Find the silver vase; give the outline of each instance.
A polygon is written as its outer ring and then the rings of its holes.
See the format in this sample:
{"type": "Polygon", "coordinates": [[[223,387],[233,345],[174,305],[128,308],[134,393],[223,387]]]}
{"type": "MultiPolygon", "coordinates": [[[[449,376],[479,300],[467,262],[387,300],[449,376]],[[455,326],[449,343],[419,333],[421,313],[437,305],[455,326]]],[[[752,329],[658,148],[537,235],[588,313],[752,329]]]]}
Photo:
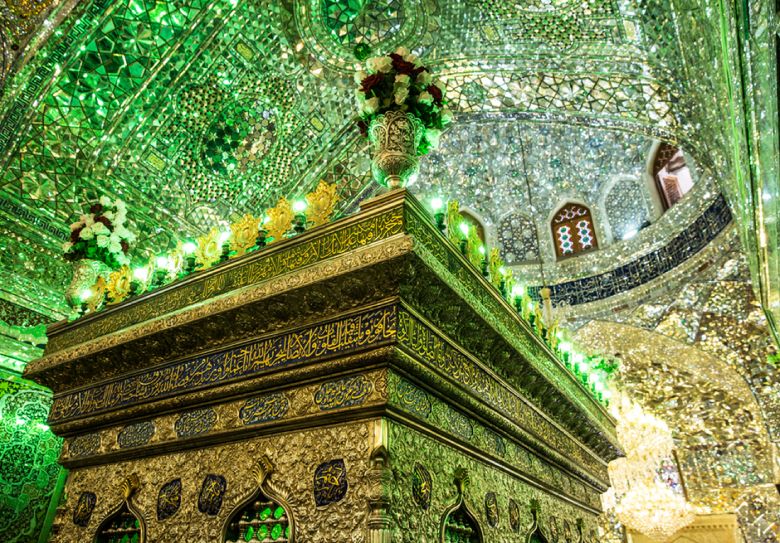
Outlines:
{"type": "Polygon", "coordinates": [[[425,128],[419,118],[409,113],[398,111],[389,111],[373,119],[368,128],[369,140],[372,145],[372,173],[374,178],[378,183],[391,189],[405,187],[409,179],[419,169],[419,159],[416,151],[425,132],[425,128]]]}
{"type": "Polygon", "coordinates": [[[65,292],[66,300],[71,307],[76,308],[80,307],[83,301],[83,293],[96,284],[99,277],[103,277],[107,281],[111,271],[110,267],[101,261],[90,259],[81,259],[73,262],[73,276],[70,284],[65,292]]]}

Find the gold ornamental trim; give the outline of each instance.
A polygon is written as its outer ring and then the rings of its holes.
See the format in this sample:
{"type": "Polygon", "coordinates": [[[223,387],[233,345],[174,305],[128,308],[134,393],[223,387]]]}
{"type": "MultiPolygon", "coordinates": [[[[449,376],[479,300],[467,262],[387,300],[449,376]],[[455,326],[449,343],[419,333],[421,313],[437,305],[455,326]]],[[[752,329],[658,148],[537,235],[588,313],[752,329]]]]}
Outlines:
{"type": "Polygon", "coordinates": [[[50,423],[60,423],[74,418],[89,416],[104,411],[156,400],[183,393],[224,384],[265,373],[274,369],[293,366],[334,355],[346,354],[370,347],[383,345],[395,340],[397,328],[397,306],[391,305],[282,333],[269,335],[249,343],[226,350],[167,365],[163,367],[115,380],[82,390],[55,397],[49,416],[50,423]]]}
{"type": "Polygon", "coordinates": [[[403,232],[403,206],[399,205],[389,210],[377,209],[378,213],[361,214],[329,224],[295,238],[278,242],[266,249],[212,268],[207,272],[196,274],[187,279],[80,320],[70,325],[56,324],[50,328],[47,355],[103,336],[134,324],[172,312],[230,291],[281,275],[390,237],[403,232]]]}

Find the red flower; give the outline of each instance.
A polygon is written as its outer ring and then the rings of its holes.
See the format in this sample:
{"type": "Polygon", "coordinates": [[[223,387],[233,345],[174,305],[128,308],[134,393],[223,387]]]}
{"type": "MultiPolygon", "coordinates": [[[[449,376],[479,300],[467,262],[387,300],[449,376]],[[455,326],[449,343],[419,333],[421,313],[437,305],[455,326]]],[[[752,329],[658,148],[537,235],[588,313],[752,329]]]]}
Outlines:
{"type": "Polygon", "coordinates": [[[120,243],[123,253],[127,253],[129,250],[129,245],[127,241],[125,240],[121,240],[120,243]]]}
{"type": "Polygon", "coordinates": [[[426,90],[432,96],[434,100],[437,105],[441,106],[442,104],[443,95],[441,89],[435,85],[429,85],[426,90]]]}
{"type": "Polygon", "coordinates": [[[363,120],[359,120],[357,124],[359,129],[362,136],[367,137],[368,135],[368,123],[367,123],[363,120]]]}
{"type": "Polygon", "coordinates": [[[71,243],[75,243],[79,240],[79,236],[83,228],[84,227],[71,231],[70,238],[71,243]]]}
{"type": "Polygon", "coordinates": [[[394,52],[389,55],[392,60],[392,67],[400,74],[409,75],[413,80],[421,72],[425,71],[425,67],[418,67],[416,68],[414,63],[406,61],[399,55],[394,52]]]}
{"type": "Polygon", "coordinates": [[[383,81],[384,77],[382,74],[372,74],[363,79],[361,83],[361,91],[367,94],[371,91],[371,89],[383,81]]]}
{"type": "Polygon", "coordinates": [[[108,228],[112,228],[112,224],[110,220],[106,217],[105,216],[95,217],[95,222],[99,222],[103,224],[108,228]]]}
{"type": "Polygon", "coordinates": [[[89,210],[91,214],[99,214],[103,211],[103,207],[101,204],[97,203],[91,206],[89,210]]]}

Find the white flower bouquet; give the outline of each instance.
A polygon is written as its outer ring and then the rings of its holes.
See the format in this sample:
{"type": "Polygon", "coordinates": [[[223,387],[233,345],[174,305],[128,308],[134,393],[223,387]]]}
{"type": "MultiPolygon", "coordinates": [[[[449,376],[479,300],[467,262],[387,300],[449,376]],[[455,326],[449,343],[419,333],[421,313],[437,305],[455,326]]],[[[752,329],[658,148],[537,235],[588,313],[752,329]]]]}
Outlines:
{"type": "Polygon", "coordinates": [[[74,261],[82,259],[91,259],[101,261],[113,269],[129,264],[128,252],[131,244],[135,239],[135,235],[125,227],[127,209],[125,203],[119,200],[112,201],[109,197],[102,196],[99,201],[91,206],[88,213],[81,215],[78,221],[70,225],[70,240],[63,245],[65,260],[74,261]]]}

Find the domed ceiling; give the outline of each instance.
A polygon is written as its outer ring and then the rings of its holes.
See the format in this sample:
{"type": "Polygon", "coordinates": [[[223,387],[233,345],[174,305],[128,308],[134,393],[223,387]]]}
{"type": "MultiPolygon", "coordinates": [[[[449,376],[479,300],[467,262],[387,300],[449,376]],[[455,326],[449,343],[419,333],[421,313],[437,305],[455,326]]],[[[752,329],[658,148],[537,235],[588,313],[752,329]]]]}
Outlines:
{"type": "MultiPolygon", "coordinates": [[[[504,220],[511,215],[545,219],[565,196],[591,202],[616,241],[650,217],[651,207],[642,176],[656,141],[680,142],[697,157],[701,190],[647,239],[622,250],[623,258],[650,250],[691,224],[719,196],[710,174],[722,153],[702,153],[718,141],[695,138],[708,125],[697,118],[698,133],[689,119],[687,80],[676,74],[713,39],[690,12],[679,17],[695,51],[681,50],[677,41],[665,41],[674,30],[670,6],[662,0],[635,5],[630,1],[361,0],[187,0],[85,0],[54,5],[4,0],[1,44],[8,74],[0,106],[0,201],[4,296],[55,317],[63,311],[61,296],[69,271],[61,260],[59,246],[84,202],[106,192],[129,202],[141,253],[167,249],[174,238],[193,237],[212,225],[248,211],[258,212],[281,196],[307,192],[320,178],[340,183],[345,210],[371,191],[367,151],[354,126],[353,75],[359,66],[354,53],[360,44],[382,53],[401,44],[414,50],[445,79],[457,121],[438,152],[425,159],[417,190],[424,196],[436,185],[481,214],[510,259],[528,261],[531,250],[504,220]],[[526,201],[525,178],[533,178],[533,202],[526,201]]],[[[697,91],[717,91],[717,83],[701,77],[697,91]]],[[[587,273],[569,264],[557,280],[587,273]]],[[[588,274],[603,268],[589,257],[588,274]]]]}

